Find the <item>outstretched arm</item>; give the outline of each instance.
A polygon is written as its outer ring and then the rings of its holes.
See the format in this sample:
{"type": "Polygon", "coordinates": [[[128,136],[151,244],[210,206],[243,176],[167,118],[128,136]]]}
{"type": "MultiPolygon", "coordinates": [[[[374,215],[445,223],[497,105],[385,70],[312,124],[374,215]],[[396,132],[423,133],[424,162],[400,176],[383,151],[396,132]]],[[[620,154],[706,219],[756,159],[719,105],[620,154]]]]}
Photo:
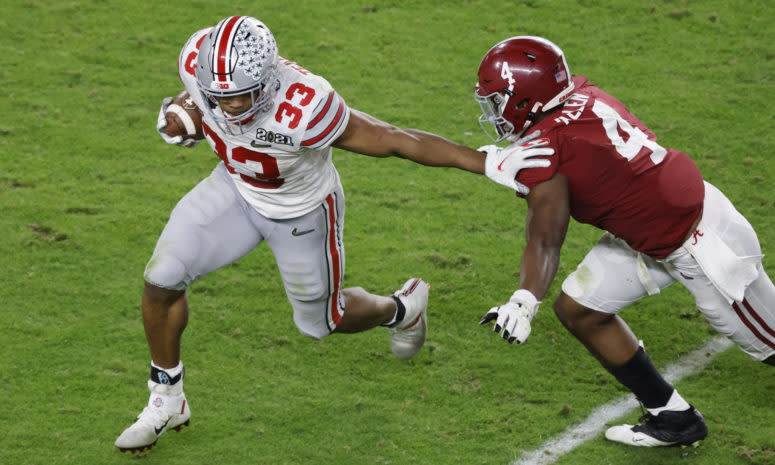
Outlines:
{"type": "Polygon", "coordinates": [[[485,173],[485,154],[456,143],[434,134],[414,129],[402,129],[377,119],[366,113],[352,109],[347,128],[332,146],[338,148],[375,157],[385,157],[394,156],[408,159],[427,166],[453,167],[480,174],[485,173]]]}
{"type": "Polygon", "coordinates": [[[530,322],[538,310],[540,299],[544,297],[557,272],[561,247],[564,240],[570,218],[567,179],[559,173],[552,178],[534,187],[527,196],[528,210],[526,217],[526,233],[527,243],[522,255],[520,269],[520,285],[506,304],[491,308],[480,320],[480,325],[495,320],[494,330],[510,343],[523,343],[531,332],[530,322]]]}
{"type": "Polygon", "coordinates": [[[559,173],[552,178],[534,187],[526,197],[528,205],[526,217],[526,245],[522,255],[520,269],[520,289],[530,290],[540,301],[547,292],[556,274],[558,268],[561,248],[565,238],[570,218],[567,179],[559,173]]]}

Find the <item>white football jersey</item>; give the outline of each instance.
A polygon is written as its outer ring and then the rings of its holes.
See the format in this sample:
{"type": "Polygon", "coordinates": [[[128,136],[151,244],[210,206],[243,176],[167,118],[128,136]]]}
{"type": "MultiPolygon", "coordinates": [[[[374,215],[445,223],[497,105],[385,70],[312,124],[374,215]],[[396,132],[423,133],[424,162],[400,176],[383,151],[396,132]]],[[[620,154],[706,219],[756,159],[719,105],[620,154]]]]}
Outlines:
{"type": "MultiPolygon", "coordinates": [[[[273,219],[287,219],[301,216],[317,207],[339,182],[339,176],[332,162],[331,145],[343,132],[349,120],[350,111],[344,101],[324,78],[313,74],[292,62],[278,57],[278,72],[279,86],[267,108],[258,113],[247,126],[244,134],[237,135],[225,133],[204,110],[203,124],[207,141],[226,166],[240,193],[260,214],[273,219]]],[[[179,55],[178,67],[180,79],[196,104],[203,110],[207,104],[198,88],[195,73],[199,46],[210,28],[194,32],[179,55]]]]}

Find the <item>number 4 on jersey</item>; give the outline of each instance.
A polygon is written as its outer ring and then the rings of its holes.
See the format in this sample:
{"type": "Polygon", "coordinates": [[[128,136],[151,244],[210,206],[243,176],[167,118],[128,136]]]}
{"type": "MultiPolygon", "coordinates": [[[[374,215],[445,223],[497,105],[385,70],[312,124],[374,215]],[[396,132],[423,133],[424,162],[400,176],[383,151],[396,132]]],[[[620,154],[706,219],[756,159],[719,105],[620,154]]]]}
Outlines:
{"type": "Polygon", "coordinates": [[[596,99],[591,110],[602,120],[605,132],[617,152],[628,161],[632,161],[641,151],[644,147],[651,152],[650,157],[651,161],[656,165],[663,161],[668,151],[655,141],[648,139],[648,136],[641,130],[633,126],[619,115],[612,107],[596,99]],[[626,142],[620,134],[619,130],[630,136],[626,142]]]}

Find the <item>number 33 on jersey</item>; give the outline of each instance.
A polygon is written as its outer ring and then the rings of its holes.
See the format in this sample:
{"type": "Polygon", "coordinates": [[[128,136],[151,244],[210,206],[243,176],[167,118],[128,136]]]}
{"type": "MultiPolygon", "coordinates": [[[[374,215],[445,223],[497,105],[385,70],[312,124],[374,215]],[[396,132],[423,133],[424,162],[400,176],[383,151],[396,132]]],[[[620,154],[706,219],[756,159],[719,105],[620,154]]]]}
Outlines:
{"type": "MultiPolygon", "coordinates": [[[[261,213],[271,218],[280,219],[300,216],[316,207],[338,182],[338,176],[331,160],[331,145],[344,130],[349,119],[349,108],[326,80],[283,58],[278,58],[277,79],[269,85],[276,85],[270,105],[247,124],[244,134],[230,134],[222,129],[205,114],[203,125],[205,136],[214,151],[225,164],[242,195],[261,213]]],[[[210,104],[198,89],[195,75],[199,46],[210,29],[203,29],[192,35],[181,52],[178,63],[180,79],[201,109],[210,104]]]]}

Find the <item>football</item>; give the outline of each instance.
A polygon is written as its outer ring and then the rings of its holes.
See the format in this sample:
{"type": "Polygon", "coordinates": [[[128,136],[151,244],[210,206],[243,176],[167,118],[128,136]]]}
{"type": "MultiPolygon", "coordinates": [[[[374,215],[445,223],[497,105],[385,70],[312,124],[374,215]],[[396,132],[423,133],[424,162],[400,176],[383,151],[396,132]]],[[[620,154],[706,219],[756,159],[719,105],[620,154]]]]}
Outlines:
{"type": "Polygon", "coordinates": [[[183,91],[176,96],[167,108],[165,115],[167,123],[165,130],[166,134],[172,137],[181,136],[185,139],[191,138],[199,140],[204,138],[202,123],[202,114],[187,91],[183,91]]]}

